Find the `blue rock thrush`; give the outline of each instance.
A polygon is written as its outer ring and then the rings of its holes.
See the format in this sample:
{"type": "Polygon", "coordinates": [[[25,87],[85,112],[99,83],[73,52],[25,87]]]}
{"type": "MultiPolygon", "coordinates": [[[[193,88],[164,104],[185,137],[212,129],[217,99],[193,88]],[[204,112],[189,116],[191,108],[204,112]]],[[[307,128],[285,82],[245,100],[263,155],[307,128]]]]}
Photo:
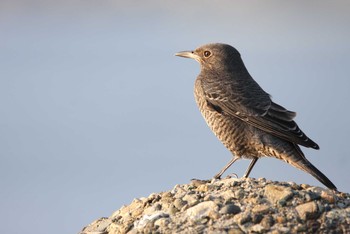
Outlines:
{"type": "Polygon", "coordinates": [[[194,89],[195,99],[200,110],[209,127],[220,140],[232,153],[233,157],[227,165],[214,177],[218,178],[237,160],[241,158],[251,159],[251,162],[243,177],[248,177],[253,167],[259,158],[267,156],[282,160],[310,174],[330,189],[337,190],[336,186],[321,172],[307,160],[300,148],[299,145],[319,149],[318,145],[304,134],[293,119],[297,113],[288,110],[272,101],[269,94],[265,92],[249,74],[238,51],[230,45],[216,43],[202,46],[193,51],[184,51],[175,54],[179,57],[193,58],[200,63],[201,70],[196,80],[194,89]]]}

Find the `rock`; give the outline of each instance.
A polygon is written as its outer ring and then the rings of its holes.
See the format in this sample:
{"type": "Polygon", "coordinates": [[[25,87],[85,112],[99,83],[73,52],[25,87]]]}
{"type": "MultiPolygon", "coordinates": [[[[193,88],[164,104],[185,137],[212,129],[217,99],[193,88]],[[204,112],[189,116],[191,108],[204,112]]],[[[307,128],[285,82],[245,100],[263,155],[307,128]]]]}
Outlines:
{"type": "Polygon", "coordinates": [[[161,218],[165,218],[169,217],[169,215],[163,212],[158,212],[150,215],[146,214],[142,216],[140,220],[135,221],[134,226],[134,228],[139,229],[141,229],[147,225],[148,223],[153,222],[161,218]]]}
{"type": "Polygon", "coordinates": [[[322,199],[324,199],[330,203],[334,203],[336,198],[336,197],[333,191],[329,191],[323,190],[320,195],[322,199]]]}
{"type": "Polygon", "coordinates": [[[181,210],[183,206],[184,206],[188,203],[187,202],[182,200],[182,199],[177,198],[173,203],[173,204],[175,207],[176,208],[179,210],[181,210]]]}
{"type": "Polygon", "coordinates": [[[247,212],[240,213],[234,216],[234,220],[239,224],[241,224],[241,225],[252,221],[251,213],[249,211],[245,211],[247,212]]]}
{"type": "Polygon", "coordinates": [[[262,233],[265,229],[262,225],[258,224],[255,225],[251,227],[251,231],[257,233],[262,233]]]}
{"type": "Polygon", "coordinates": [[[283,216],[279,216],[279,214],[275,219],[276,222],[279,223],[284,223],[286,220],[287,219],[283,216]]]}
{"type": "Polygon", "coordinates": [[[159,226],[166,226],[170,221],[171,220],[167,217],[165,218],[161,218],[157,219],[154,223],[154,225],[159,226]]]}
{"type": "Polygon", "coordinates": [[[186,214],[189,219],[196,220],[200,219],[203,217],[207,217],[217,212],[218,208],[218,206],[212,201],[207,201],[200,203],[188,209],[187,208],[186,214]]]}
{"type": "Polygon", "coordinates": [[[235,190],[234,194],[235,196],[234,197],[238,199],[242,199],[244,197],[245,193],[243,189],[237,189],[239,190],[235,190]]]}
{"type": "Polygon", "coordinates": [[[227,234],[244,234],[244,232],[239,228],[233,227],[235,228],[232,228],[227,231],[227,234]]]}
{"type": "Polygon", "coordinates": [[[187,194],[181,199],[186,202],[187,202],[189,206],[193,206],[199,203],[200,201],[200,197],[198,195],[194,194],[187,194]]]}
{"type": "Polygon", "coordinates": [[[282,206],[285,205],[286,201],[292,197],[293,196],[293,192],[292,192],[290,187],[281,186],[271,185],[267,185],[265,188],[265,195],[269,201],[273,204],[277,204],[282,206]]]}
{"type": "Polygon", "coordinates": [[[89,225],[83,229],[82,233],[103,233],[105,232],[107,228],[112,222],[109,218],[100,218],[89,225]]]}
{"type": "Polygon", "coordinates": [[[146,197],[135,199],[128,205],[122,207],[107,218],[100,218],[84,228],[79,234],[107,234],[126,233],[130,234],[143,233],[230,233],[234,234],[253,233],[350,233],[350,194],[331,191],[327,189],[305,185],[298,185],[294,183],[276,182],[270,181],[263,178],[256,179],[250,178],[244,179],[228,178],[226,179],[206,181],[200,180],[193,181],[189,184],[177,185],[170,191],[159,193],[154,193],[146,197]]]}
{"type": "Polygon", "coordinates": [[[264,204],[260,205],[260,204],[258,205],[254,207],[253,206],[252,212],[255,213],[264,214],[268,212],[269,212],[270,206],[264,204]]]}
{"type": "Polygon", "coordinates": [[[295,208],[300,218],[304,220],[317,217],[319,209],[318,211],[318,208],[317,203],[314,201],[310,202],[308,202],[304,204],[299,205],[295,208]]]}
{"type": "Polygon", "coordinates": [[[272,216],[268,215],[264,215],[264,216],[260,223],[263,227],[264,225],[265,230],[271,229],[269,228],[274,225],[275,221],[272,216]]]}
{"type": "Polygon", "coordinates": [[[209,189],[208,185],[206,184],[202,184],[197,187],[197,191],[203,192],[207,192],[209,189]]]}
{"type": "Polygon", "coordinates": [[[226,205],[225,205],[221,208],[219,213],[222,214],[237,214],[237,213],[241,212],[241,210],[239,206],[232,204],[228,204],[226,205]]]}
{"type": "Polygon", "coordinates": [[[240,184],[240,179],[234,178],[228,178],[226,179],[214,181],[218,184],[222,185],[226,187],[236,186],[236,185],[240,184]]]}
{"type": "Polygon", "coordinates": [[[222,198],[226,201],[230,201],[235,198],[237,198],[235,195],[234,191],[230,190],[225,190],[227,191],[223,191],[221,195],[222,195],[222,198]]]}
{"type": "Polygon", "coordinates": [[[281,226],[283,227],[278,227],[271,232],[273,234],[290,233],[290,228],[286,227],[281,226]]]}

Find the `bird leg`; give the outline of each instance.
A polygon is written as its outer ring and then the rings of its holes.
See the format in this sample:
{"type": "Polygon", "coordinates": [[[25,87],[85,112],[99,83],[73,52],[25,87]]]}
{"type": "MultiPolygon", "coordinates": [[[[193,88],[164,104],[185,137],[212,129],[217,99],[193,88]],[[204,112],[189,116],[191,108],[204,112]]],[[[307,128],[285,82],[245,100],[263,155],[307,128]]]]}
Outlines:
{"type": "Polygon", "coordinates": [[[238,157],[233,157],[229,162],[219,173],[214,176],[215,179],[220,179],[222,175],[233,163],[239,159],[238,157]]]}
{"type": "Polygon", "coordinates": [[[259,158],[253,158],[251,162],[248,167],[248,168],[245,173],[243,177],[246,178],[248,177],[251,171],[258,159],[259,158]]]}

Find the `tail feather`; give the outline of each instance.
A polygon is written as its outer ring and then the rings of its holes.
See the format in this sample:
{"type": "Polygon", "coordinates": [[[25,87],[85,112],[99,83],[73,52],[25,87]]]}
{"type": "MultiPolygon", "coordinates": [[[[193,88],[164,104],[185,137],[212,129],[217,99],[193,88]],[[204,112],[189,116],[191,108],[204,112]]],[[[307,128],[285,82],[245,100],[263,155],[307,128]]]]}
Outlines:
{"type": "Polygon", "coordinates": [[[301,164],[299,168],[312,175],[313,176],[323,184],[329,188],[330,189],[337,191],[337,189],[335,185],[320,171],[313,165],[309,162],[307,162],[309,161],[301,163],[301,164]]]}
{"type": "Polygon", "coordinates": [[[330,189],[337,191],[337,189],[335,185],[320,171],[310,162],[306,159],[300,148],[297,145],[296,148],[298,152],[301,157],[298,158],[298,160],[293,160],[289,161],[289,163],[298,168],[310,174],[323,184],[330,189]]]}

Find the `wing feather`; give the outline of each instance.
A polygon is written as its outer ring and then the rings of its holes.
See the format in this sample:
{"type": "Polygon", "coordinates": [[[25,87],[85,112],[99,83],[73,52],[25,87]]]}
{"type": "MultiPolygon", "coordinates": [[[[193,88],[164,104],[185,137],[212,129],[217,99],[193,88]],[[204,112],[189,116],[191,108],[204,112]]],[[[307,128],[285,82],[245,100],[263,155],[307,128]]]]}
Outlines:
{"type": "Polygon", "coordinates": [[[237,88],[234,82],[221,82],[203,83],[203,88],[206,98],[206,100],[223,114],[229,115],[240,119],[250,124],[255,127],[260,129],[273,135],[293,143],[316,149],[320,149],[318,145],[304,134],[293,119],[296,115],[296,113],[288,110],[281,106],[271,101],[270,96],[264,91],[260,87],[252,78],[242,81],[241,79],[239,87],[245,87],[243,88],[237,88]]]}

